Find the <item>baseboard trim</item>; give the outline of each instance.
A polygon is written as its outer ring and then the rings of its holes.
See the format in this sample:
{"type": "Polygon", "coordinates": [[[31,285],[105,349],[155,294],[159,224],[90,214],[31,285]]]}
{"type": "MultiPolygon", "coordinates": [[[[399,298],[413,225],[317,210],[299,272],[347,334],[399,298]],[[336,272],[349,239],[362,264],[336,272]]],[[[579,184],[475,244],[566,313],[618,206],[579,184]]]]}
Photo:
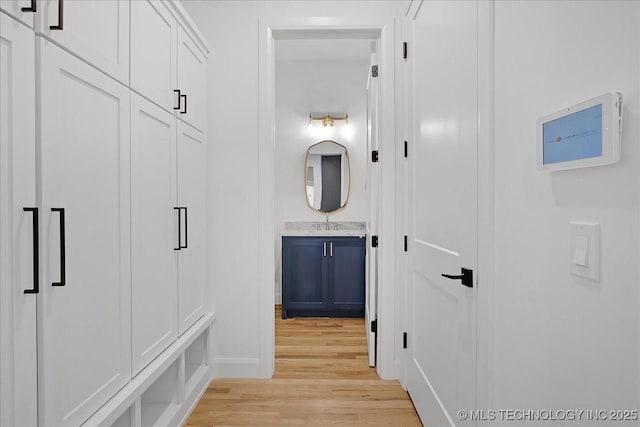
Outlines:
{"type": "Polygon", "coordinates": [[[264,368],[260,362],[260,358],[214,358],[213,363],[213,370],[214,378],[265,378],[264,373],[264,368]]]}

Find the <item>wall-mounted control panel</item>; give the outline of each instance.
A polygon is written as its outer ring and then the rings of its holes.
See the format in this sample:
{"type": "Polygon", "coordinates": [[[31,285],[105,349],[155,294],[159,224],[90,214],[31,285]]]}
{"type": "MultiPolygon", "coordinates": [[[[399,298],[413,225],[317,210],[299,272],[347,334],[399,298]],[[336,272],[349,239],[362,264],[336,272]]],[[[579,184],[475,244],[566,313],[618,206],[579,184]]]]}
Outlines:
{"type": "Polygon", "coordinates": [[[619,161],[621,157],[622,123],[623,111],[622,94],[617,92],[611,92],[566,108],[541,118],[537,122],[538,141],[537,146],[538,170],[555,170],[570,169],[611,164],[619,161]]]}

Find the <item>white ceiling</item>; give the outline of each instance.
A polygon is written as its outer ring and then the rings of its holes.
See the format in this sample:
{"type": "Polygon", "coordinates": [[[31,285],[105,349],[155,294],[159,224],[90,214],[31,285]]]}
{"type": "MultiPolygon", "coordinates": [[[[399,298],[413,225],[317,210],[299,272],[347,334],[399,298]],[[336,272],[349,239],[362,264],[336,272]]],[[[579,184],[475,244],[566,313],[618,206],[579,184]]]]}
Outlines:
{"type": "Polygon", "coordinates": [[[312,60],[327,61],[342,61],[347,60],[368,61],[371,48],[371,41],[364,39],[297,39],[295,40],[275,40],[275,57],[276,61],[308,61],[312,60]]]}

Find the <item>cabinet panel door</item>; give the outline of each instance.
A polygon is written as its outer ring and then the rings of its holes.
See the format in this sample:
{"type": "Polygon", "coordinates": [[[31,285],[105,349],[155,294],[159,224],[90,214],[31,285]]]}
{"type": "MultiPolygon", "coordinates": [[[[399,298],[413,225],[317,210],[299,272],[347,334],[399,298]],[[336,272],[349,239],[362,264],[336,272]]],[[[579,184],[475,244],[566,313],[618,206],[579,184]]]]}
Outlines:
{"type": "Polygon", "coordinates": [[[176,82],[176,65],[177,23],[164,4],[157,0],[137,0],[131,2],[131,84],[132,88],[167,110],[172,111],[178,97],[174,101],[174,89],[177,89],[176,82]]]}
{"type": "MultiPolygon", "coordinates": [[[[24,11],[23,8],[31,8],[32,2],[31,0],[0,0],[0,10],[5,12],[10,15],[19,20],[31,28],[33,28],[34,18],[34,12],[30,10],[24,11]]],[[[36,7],[37,10],[37,4],[36,7]]]]}
{"type": "Polygon", "coordinates": [[[40,129],[41,171],[39,184],[42,192],[42,222],[43,302],[39,319],[39,388],[40,424],[48,426],[79,425],[131,379],[130,241],[130,161],[129,92],[127,88],[43,39],[39,38],[41,57],[40,80],[41,88],[41,125],[40,129]],[[61,212],[53,212],[52,208],[64,208],[64,234],[61,230],[61,212]],[[67,271],[64,286],[52,286],[62,281],[62,266],[67,271]],[[65,263],[62,256],[62,236],[65,242],[65,263]]]}
{"type": "Polygon", "coordinates": [[[364,311],[365,287],[365,247],[363,238],[346,238],[344,239],[335,239],[330,242],[330,259],[328,276],[329,290],[329,310],[354,311],[364,311]]]}
{"type": "Polygon", "coordinates": [[[178,115],[181,119],[190,124],[202,132],[206,132],[205,116],[206,110],[206,97],[207,93],[206,86],[206,57],[184,30],[179,26],[178,33],[178,87],[182,93],[186,95],[186,107],[183,105],[178,115]],[[186,109],[186,113],[182,112],[186,109]]]}
{"type": "Polygon", "coordinates": [[[178,296],[179,333],[181,334],[193,324],[205,312],[206,260],[206,155],[205,139],[204,134],[178,121],[178,205],[187,208],[182,211],[181,235],[183,248],[178,253],[178,259],[179,285],[178,296]]]}
{"type": "Polygon", "coordinates": [[[288,316],[288,310],[316,310],[321,311],[327,309],[327,290],[325,282],[326,272],[326,261],[328,254],[328,244],[326,239],[290,237],[284,237],[283,242],[282,266],[283,276],[283,318],[288,316]]]}
{"type": "Polygon", "coordinates": [[[129,0],[84,0],[64,1],[62,14],[59,9],[59,1],[53,1],[38,1],[38,11],[36,15],[38,31],[101,70],[126,84],[129,82],[129,0]],[[58,25],[62,22],[63,29],[57,30],[49,27],[58,25]]]}
{"type": "Polygon", "coordinates": [[[36,207],[35,164],[35,96],[34,37],[33,32],[8,16],[0,13],[0,426],[26,426],[37,425],[37,379],[36,320],[36,294],[25,294],[24,290],[31,290],[35,287],[34,266],[33,212],[24,212],[23,207],[36,207]]]}
{"type": "Polygon", "coordinates": [[[172,114],[160,108],[138,95],[132,94],[131,103],[131,219],[132,275],[132,367],[134,376],[177,338],[177,269],[175,249],[178,245],[176,229],[176,180],[175,176],[176,120],[172,114]]]}

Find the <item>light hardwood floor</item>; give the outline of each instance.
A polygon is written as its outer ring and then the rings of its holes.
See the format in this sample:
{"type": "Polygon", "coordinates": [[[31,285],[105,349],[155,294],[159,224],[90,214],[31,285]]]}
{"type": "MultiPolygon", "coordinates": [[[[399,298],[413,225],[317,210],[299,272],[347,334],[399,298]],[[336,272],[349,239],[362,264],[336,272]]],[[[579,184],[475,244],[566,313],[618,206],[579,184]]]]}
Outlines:
{"type": "Polygon", "coordinates": [[[219,379],[213,381],[187,422],[186,426],[325,426],[332,425],[395,426],[421,426],[409,397],[397,381],[384,381],[379,379],[374,368],[368,366],[366,343],[363,319],[337,319],[305,318],[281,319],[279,307],[276,307],[276,354],[274,378],[269,380],[219,379]]]}

